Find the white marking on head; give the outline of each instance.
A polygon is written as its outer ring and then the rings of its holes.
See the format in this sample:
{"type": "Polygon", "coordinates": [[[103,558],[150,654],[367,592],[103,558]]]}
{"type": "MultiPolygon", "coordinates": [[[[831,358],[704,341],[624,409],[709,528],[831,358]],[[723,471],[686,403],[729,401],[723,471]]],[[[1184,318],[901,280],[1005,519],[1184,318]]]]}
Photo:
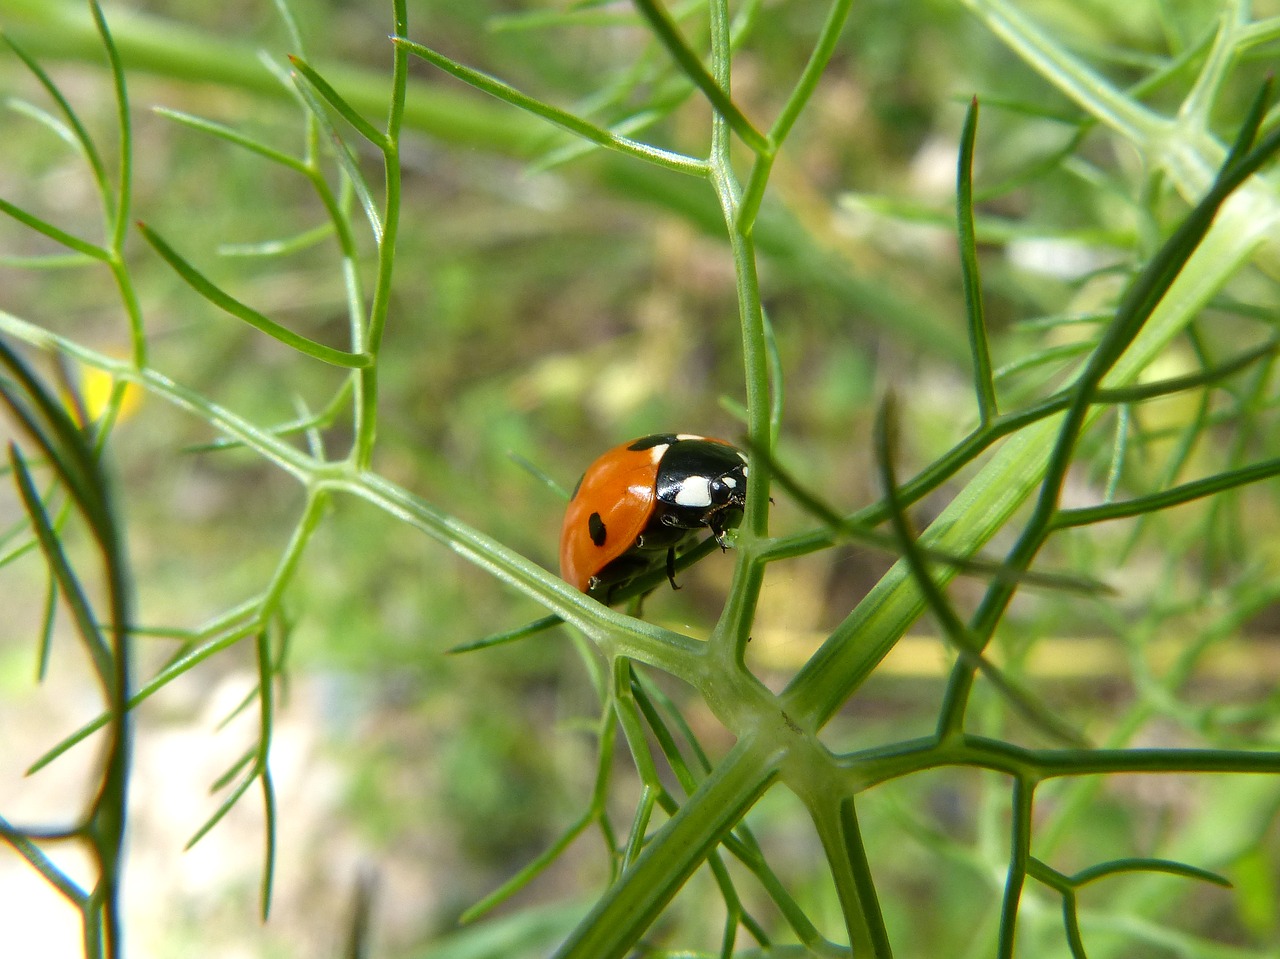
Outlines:
{"type": "Polygon", "coordinates": [[[709,478],[701,476],[691,476],[684,480],[674,498],[674,502],[680,506],[696,508],[704,508],[712,505],[709,478]]]}
{"type": "Polygon", "coordinates": [[[696,434],[676,434],[675,438],[677,441],[698,440],[705,439],[701,436],[696,434]]]}
{"type": "Polygon", "coordinates": [[[720,479],[723,485],[731,489],[736,488],[737,482],[735,478],[731,476],[725,476],[720,479]]]}
{"type": "Polygon", "coordinates": [[[742,474],[744,477],[747,476],[748,472],[748,467],[744,465],[744,466],[742,470],[742,474]]]}
{"type": "Polygon", "coordinates": [[[670,448],[670,444],[660,444],[650,448],[648,451],[650,455],[651,461],[655,466],[659,464],[666,452],[670,448]]]}

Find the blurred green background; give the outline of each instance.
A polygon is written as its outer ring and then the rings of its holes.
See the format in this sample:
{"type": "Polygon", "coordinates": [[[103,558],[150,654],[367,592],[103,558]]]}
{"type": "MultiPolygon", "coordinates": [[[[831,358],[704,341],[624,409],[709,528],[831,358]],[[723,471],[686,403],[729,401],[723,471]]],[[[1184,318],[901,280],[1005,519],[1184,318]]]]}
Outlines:
{"type": "MultiPolygon", "coordinates": [[[[253,650],[242,643],[157,696],[142,709],[128,906],[138,956],[337,955],[360,875],[373,875],[378,956],[537,955],[607,876],[597,836],[584,838],[491,928],[433,951],[465,908],[546,847],[587,803],[593,775],[595,695],[578,653],[561,630],[488,652],[449,658],[444,650],[537,617],[541,612],[414,531],[356,503],[340,502],[311,550],[287,604],[296,623],[274,757],[281,790],[281,871],[272,921],[255,919],[262,822],[255,795],[188,854],[180,846],[216,804],[207,787],[247,744],[252,716],[218,722],[252,685],[253,650]]],[[[1180,207],[1142,178],[1141,160],[1079,118],[956,2],[859,2],[828,73],[782,155],[760,229],[763,291],[787,377],[780,459],[837,508],[856,509],[877,497],[869,435],[876,404],[888,389],[901,399],[903,474],[941,453],[974,422],[952,218],[956,141],[969,98],[984,101],[977,151],[984,278],[997,367],[1072,338],[1022,321],[1106,308],[1119,280],[1101,269],[1145,248],[1180,207]]],[[[737,437],[741,371],[732,266],[706,185],[598,153],[562,162],[565,140],[417,62],[415,94],[446,117],[406,136],[404,221],[384,364],[377,471],[553,569],[562,501],[511,458],[524,457],[568,489],[598,452],[628,437],[667,429],[737,437]]],[[[313,338],[343,343],[344,294],[330,242],[278,258],[227,255],[226,244],[261,244],[317,226],[321,212],[303,182],[149,111],[163,105],[231,124],[282,148],[298,148],[299,109],[252,79],[259,49],[278,60],[292,49],[271,2],[106,4],[117,33],[223,57],[228,77],[202,76],[192,61],[132,73],[138,215],[244,301],[313,338]]],[[[192,627],[253,595],[269,577],[302,506],[302,493],[288,477],[240,451],[188,452],[214,438],[205,424],[146,398],[120,427],[112,448],[146,625],[192,627]]],[[[538,21],[566,4],[410,2],[410,36],[452,57],[604,123],[656,102],[671,107],[644,137],[696,155],[707,150],[709,112],[620,5],[586,9],[579,25],[538,21]]],[[[1004,786],[990,777],[948,771],[897,783],[867,797],[863,823],[894,943],[907,955],[980,955],[1002,879],[1004,786]]],[[[1190,923],[1242,948],[1276,940],[1277,787],[1269,782],[1109,779],[1074,824],[1063,859],[1080,865],[1157,848],[1168,834],[1229,861],[1243,894],[1195,886],[1190,923]]],[[[1140,584],[1172,556],[1197,584],[1267,560],[1258,531],[1220,523],[1221,542],[1183,543],[1178,518],[1155,521],[1110,607],[1044,595],[1017,609],[1005,652],[1050,704],[1101,739],[1135,694],[1121,634],[1127,604],[1148,602],[1140,584]]],[[[342,378],[212,309],[137,242],[136,270],[158,370],[259,423],[324,406],[342,378]]],[[[844,546],[773,567],[749,655],[762,678],[776,689],[875,581],[892,558],[844,546]]],[[[0,630],[0,750],[7,758],[0,800],[36,803],[20,769],[94,710],[70,645],[58,648],[49,683],[33,689],[36,610],[0,630]]],[[[1220,5],[1041,1],[1026,6],[1119,81],[1136,81],[1209,26],[1220,5]]],[[[948,656],[924,622],[828,731],[842,749],[931,731],[948,656]]],[[[92,235],[100,219],[84,165],[44,128],[8,110],[0,140],[0,195],[92,235]]],[[[47,272],[0,268],[0,307],[108,351],[127,349],[126,329],[103,273],[47,272]]],[[[734,64],[734,96],[751,117],[770,118],[803,65],[825,5],[766,1],[734,64]]],[[[296,0],[308,58],[323,73],[339,64],[376,93],[388,76],[389,4],[296,0]]],[[[111,143],[113,103],[102,65],[12,1],[0,3],[0,24],[41,56],[98,135],[111,143]]],[[[801,806],[776,789],[752,815],[788,884],[836,936],[839,915],[801,806]]],[[[1246,618],[1255,627],[1199,678],[1203,702],[1269,704],[1278,662],[1265,595],[1246,618]]],[[[715,621],[732,563],[715,556],[684,576],[688,589],[651,596],[646,615],[697,634],[715,621]]],[[[709,947],[722,921],[703,878],[684,893],[653,939],[709,947]]],[[[0,918],[58,917],[55,895],[0,854],[0,918]]],[[[1108,578],[1129,529],[1063,538],[1050,558],[1108,578]]],[[[1219,119],[1232,130],[1271,56],[1240,64],[1219,119]]],[[[1150,641],[1172,643],[1213,613],[1194,604],[1163,619],[1150,641]]],[[[0,59],[0,85],[11,96],[43,102],[38,87],[10,55],[0,59]]],[[[0,252],[48,253],[45,242],[10,222],[0,223],[0,252]]],[[[75,941],[45,925],[23,956],[75,955],[75,941]]],[[[3,569],[7,596],[40,595],[36,563],[3,569]]],[[[1189,742],[1187,730],[1156,714],[1139,738],[1163,746],[1189,742]]],[[[1059,362],[1012,374],[1001,385],[1034,391],[1065,369],[1059,362]]],[[[713,751],[730,745],[710,715],[690,699],[689,720],[713,751]]],[[[1027,916],[1028,941],[1055,942],[1056,906],[1027,916]]],[[[1274,311],[1274,283],[1249,275],[1239,295],[1274,311]]],[[[1274,502],[1261,493],[1235,513],[1274,529],[1274,502]]],[[[1176,105],[1193,74],[1176,71],[1150,102],[1176,105]]],[[[615,799],[623,823],[637,787],[621,758],[615,799]]],[[[775,532],[813,525],[778,495],[775,532]]],[[[143,658],[155,668],[173,645],[146,639],[143,658]]],[[[51,792],[76,799],[74,764],[61,781],[51,792]]],[[[945,490],[920,506],[921,523],[947,501],[945,490]]],[[[1215,328],[1229,346],[1236,318],[1225,312],[1215,328]]],[[[1274,709],[1260,708],[1254,729],[1275,729],[1274,709]]],[[[705,15],[693,4],[687,35],[699,37],[705,15]]],[[[331,452],[350,442],[340,429],[325,434],[331,452]]]]}

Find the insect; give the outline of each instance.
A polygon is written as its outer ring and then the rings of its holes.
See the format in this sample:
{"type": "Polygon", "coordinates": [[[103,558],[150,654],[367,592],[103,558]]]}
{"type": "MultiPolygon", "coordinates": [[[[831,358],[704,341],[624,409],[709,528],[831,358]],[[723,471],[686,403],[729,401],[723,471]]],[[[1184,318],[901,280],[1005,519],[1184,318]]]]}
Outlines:
{"type": "Polygon", "coordinates": [[[709,529],[723,549],[727,546],[725,532],[742,522],[748,471],[746,454],[724,441],[695,435],[667,433],[642,437],[607,451],[587,468],[567,506],[560,541],[561,576],[577,588],[605,602],[614,590],[639,575],[664,565],[673,589],[676,553],[703,529],[709,529]]]}

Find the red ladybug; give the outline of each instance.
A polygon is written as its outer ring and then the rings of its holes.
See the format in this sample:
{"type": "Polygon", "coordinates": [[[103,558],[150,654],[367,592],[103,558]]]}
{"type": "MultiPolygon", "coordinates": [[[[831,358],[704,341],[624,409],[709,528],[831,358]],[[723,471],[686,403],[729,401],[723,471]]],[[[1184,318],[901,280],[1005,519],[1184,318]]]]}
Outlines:
{"type": "Polygon", "coordinates": [[[577,588],[606,602],[615,587],[664,564],[673,586],[676,550],[707,528],[724,549],[726,531],[742,521],[747,485],[747,456],[722,440],[687,434],[653,434],[610,449],[588,467],[569,502],[563,524],[560,545],[561,576],[577,588]]]}

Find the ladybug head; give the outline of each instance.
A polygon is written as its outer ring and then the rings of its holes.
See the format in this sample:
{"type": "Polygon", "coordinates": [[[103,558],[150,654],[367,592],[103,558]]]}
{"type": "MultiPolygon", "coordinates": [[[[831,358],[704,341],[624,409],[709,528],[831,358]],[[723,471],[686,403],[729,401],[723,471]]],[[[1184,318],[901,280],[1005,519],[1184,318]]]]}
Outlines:
{"type": "Polygon", "coordinates": [[[745,505],[747,480],[746,482],[747,468],[745,464],[739,464],[723,474],[710,478],[708,485],[708,495],[713,507],[736,507],[740,509],[745,505]]]}

